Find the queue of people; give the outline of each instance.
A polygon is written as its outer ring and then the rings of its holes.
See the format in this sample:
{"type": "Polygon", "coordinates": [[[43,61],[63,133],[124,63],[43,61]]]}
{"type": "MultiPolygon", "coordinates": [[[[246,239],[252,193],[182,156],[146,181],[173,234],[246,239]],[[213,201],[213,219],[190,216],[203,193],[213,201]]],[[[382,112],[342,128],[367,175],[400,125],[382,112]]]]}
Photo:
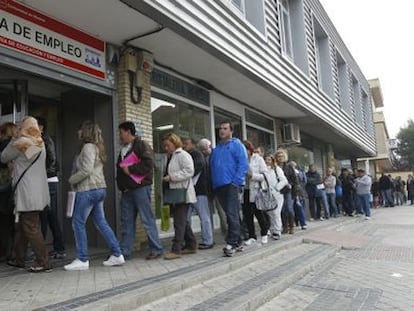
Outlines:
{"type": "MultiPolygon", "coordinates": [[[[120,266],[133,255],[136,230],[136,221],[139,214],[148,239],[149,251],[145,259],[151,260],[163,257],[167,260],[177,259],[185,255],[214,247],[213,209],[217,209],[226,244],[223,249],[224,256],[231,257],[236,252],[255,243],[267,244],[270,238],[277,241],[285,234],[294,234],[296,227],[307,230],[307,202],[309,207],[310,220],[325,220],[342,214],[352,216],[365,213],[366,220],[370,218],[371,190],[383,198],[385,204],[393,205],[390,182],[385,178],[373,182],[364,170],[360,169],[353,173],[343,168],[339,177],[329,167],[323,177],[315,165],[311,163],[307,172],[294,161],[289,162],[287,153],[283,150],[277,151],[275,155],[265,154],[263,149],[247,141],[241,141],[233,136],[233,127],[231,121],[223,121],[219,126],[219,141],[213,150],[209,139],[203,138],[199,142],[170,133],[163,137],[162,142],[166,155],[162,180],[164,204],[170,204],[174,230],[174,236],[170,250],[165,252],[158,232],[154,215],[151,208],[151,195],[154,170],[154,153],[150,145],[136,134],[134,123],[127,121],[120,124],[118,128],[121,145],[117,163],[117,185],[120,192],[121,234],[119,241],[105,218],[104,205],[106,185],[103,169],[106,160],[105,145],[99,125],[87,120],[79,128],[78,135],[80,146],[79,153],[74,161],[72,174],[67,182],[76,194],[72,219],[72,227],[76,245],[76,258],[63,268],[68,271],[89,269],[88,243],[86,221],[90,217],[110,249],[110,255],[102,264],[106,266],[120,266]],[[196,212],[200,219],[202,241],[198,243],[191,226],[192,215],[196,212]],[[260,228],[260,237],[256,236],[255,217],[260,228]]],[[[1,157],[0,172],[1,230],[0,251],[10,265],[21,268],[25,267],[25,258],[29,244],[35,255],[35,263],[29,270],[33,272],[51,271],[50,258],[62,259],[66,256],[64,243],[57,212],[58,166],[53,140],[47,134],[47,124],[43,118],[24,117],[17,127],[12,122],[0,126],[1,139],[0,144],[1,157]],[[53,237],[53,249],[48,252],[45,241],[49,226],[53,237]]],[[[414,202],[414,178],[407,180],[408,198],[414,202]]],[[[397,202],[404,199],[397,194],[397,202]]]]}

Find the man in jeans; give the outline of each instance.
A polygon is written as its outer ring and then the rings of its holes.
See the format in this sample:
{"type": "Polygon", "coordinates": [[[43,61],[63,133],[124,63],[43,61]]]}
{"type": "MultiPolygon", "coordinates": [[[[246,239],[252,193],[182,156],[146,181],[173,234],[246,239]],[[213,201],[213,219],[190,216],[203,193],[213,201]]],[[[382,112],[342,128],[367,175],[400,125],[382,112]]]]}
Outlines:
{"type": "Polygon", "coordinates": [[[153,178],[154,154],[152,149],[147,142],[135,136],[136,132],[134,124],[128,121],[119,124],[119,137],[122,145],[117,163],[117,182],[119,190],[122,192],[120,206],[121,204],[121,247],[124,257],[127,258],[131,256],[133,251],[135,239],[136,227],[136,219],[138,212],[147,235],[150,249],[150,253],[146,257],[147,260],[155,259],[161,256],[163,249],[159,236],[151,206],[151,187],[153,178]],[[129,160],[134,158],[138,160],[129,160]]]}
{"type": "Polygon", "coordinates": [[[207,168],[207,164],[205,158],[201,152],[195,148],[195,142],[190,138],[183,138],[183,149],[191,155],[194,163],[194,171],[193,182],[196,193],[197,202],[191,204],[188,210],[188,221],[191,225],[191,219],[194,208],[199,215],[201,226],[201,235],[202,243],[197,247],[201,250],[213,248],[213,235],[211,221],[209,204],[207,195],[208,193],[208,179],[206,170],[207,168]]]}
{"type": "Polygon", "coordinates": [[[357,172],[358,176],[355,181],[357,198],[358,198],[358,203],[365,214],[365,220],[369,220],[371,215],[370,208],[371,203],[370,202],[370,198],[372,181],[371,177],[367,175],[364,169],[358,169],[357,172]]]}
{"type": "Polygon", "coordinates": [[[233,129],[231,121],[227,120],[220,123],[219,128],[219,134],[220,142],[212,152],[210,165],[211,169],[212,185],[218,199],[226,214],[228,227],[226,239],[227,245],[223,248],[224,256],[231,257],[239,246],[240,240],[240,206],[239,195],[242,193],[246,175],[248,170],[248,159],[246,149],[239,139],[232,137],[233,133],[233,129]]]}

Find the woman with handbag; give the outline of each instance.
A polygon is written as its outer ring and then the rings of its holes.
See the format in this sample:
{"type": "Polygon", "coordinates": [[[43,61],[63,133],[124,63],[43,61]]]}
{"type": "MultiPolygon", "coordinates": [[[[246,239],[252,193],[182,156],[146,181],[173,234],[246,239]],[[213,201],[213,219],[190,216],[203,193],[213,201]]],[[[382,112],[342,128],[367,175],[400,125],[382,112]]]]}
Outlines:
{"type": "Polygon", "coordinates": [[[284,195],[279,191],[282,189],[287,185],[288,185],[288,181],[284,174],[283,170],[278,166],[276,164],[274,157],[270,155],[265,156],[265,161],[267,168],[266,176],[268,180],[269,186],[277,193],[275,194],[277,201],[277,208],[266,212],[269,217],[270,223],[270,229],[271,235],[274,240],[279,240],[281,236],[282,226],[281,212],[284,202],[284,195]]]}
{"type": "Polygon", "coordinates": [[[171,251],[164,255],[165,259],[170,260],[180,258],[182,254],[187,254],[196,253],[197,247],[197,242],[190,225],[187,219],[187,215],[190,203],[196,203],[196,195],[192,179],[194,172],[194,164],[191,155],[182,149],[182,142],[179,136],[173,133],[169,133],[163,139],[163,146],[168,155],[167,168],[166,174],[163,178],[163,181],[166,185],[164,192],[164,203],[172,205],[172,210],[175,234],[172,246],[171,251]]]}
{"type": "Polygon", "coordinates": [[[1,160],[3,163],[14,162],[14,170],[12,194],[15,204],[14,210],[17,226],[14,249],[16,258],[7,262],[8,264],[20,268],[24,268],[25,264],[25,255],[29,241],[36,257],[35,265],[29,268],[29,272],[36,272],[51,271],[46,245],[41,232],[40,219],[40,213],[49,203],[49,193],[45,166],[46,154],[44,143],[36,119],[29,116],[25,116],[20,123],[17,137],[13,138],[1,154],[1,160]]]}
{"type": "Polygon", "coordinates": [[[77,258],[71,263],[64,266],[64,269],[69,271],[78,270],[89,270],[89,265],[88,246],[86,228],[87,218],[91,215],[93,222],[107,243],[111,250],[111,255],[103,263],[104,266],[118,266],[124,264],[125,261],[121,251],[119,243],[113,231],[105,219],[104,208],[104,201],[106,194],[106,184],[103,172],[103,163],[106,159],[104,143],[100,127],[90,121],[84,121],[78,132],[78,136],[82,146],[80,153],[75,162],[75,171],[69,179],[72,188],[76,193],[75,204],[72,219],[72,226],[76,243],[77,253],[77,258]]]}

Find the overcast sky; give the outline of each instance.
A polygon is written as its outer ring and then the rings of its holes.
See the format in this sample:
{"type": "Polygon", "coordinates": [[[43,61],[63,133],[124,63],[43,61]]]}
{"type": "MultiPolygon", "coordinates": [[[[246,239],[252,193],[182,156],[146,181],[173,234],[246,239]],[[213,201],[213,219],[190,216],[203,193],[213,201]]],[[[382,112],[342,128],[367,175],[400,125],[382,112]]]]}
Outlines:
{"type": "Polygon", "coordinates": [[[384,100],[384,109],[387,126],[391,138],[395,137],[401,127],[406,125],[406,121],[410,118],[414,118],[414,102],[412,98],[414,91],[414,53],[413,49],[414,43],[414,0],[396,0],[392,1],[380,0],[320,0],[342,38],[367,79],[379,78],[381,84],[384,100]]]}

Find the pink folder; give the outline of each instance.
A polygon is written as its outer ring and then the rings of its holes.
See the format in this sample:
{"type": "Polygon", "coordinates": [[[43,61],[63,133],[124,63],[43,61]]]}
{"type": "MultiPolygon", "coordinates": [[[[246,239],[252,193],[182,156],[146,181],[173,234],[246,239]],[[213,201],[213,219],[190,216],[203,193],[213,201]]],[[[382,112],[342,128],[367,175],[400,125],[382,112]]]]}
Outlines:
{"type": "MultiPolygon", "coordinates": [[[[119,165],[121,168],[126,167],[128,167],[141,162],[141,159],[133,152],[132,152],[122,160],[119,164],[119,165]]],[[[140,175],[132,174],[132,172],[129,176],[137,183],[140,184],[145,177],[144,175],[140,175]]]]}

